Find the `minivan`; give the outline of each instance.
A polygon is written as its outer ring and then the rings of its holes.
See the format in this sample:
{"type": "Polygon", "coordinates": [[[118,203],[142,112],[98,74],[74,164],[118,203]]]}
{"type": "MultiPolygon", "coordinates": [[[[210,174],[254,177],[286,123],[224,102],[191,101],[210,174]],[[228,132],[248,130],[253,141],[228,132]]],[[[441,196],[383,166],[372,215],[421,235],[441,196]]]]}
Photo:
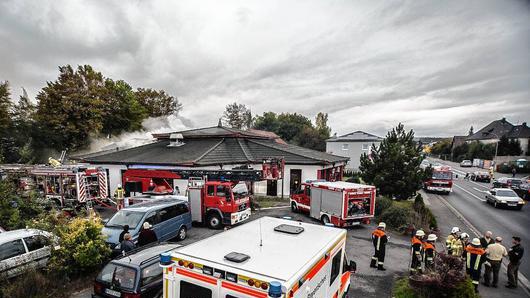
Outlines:
{"type": "Polygon", "coordinates": [[[175,238],[178,240],[182,240],[186,238],[187,232],[191,227],[192,220],[188,202],[180,199],[172,198],[167,198],[163,199],[158,199],[143,203],[131,205],[120,210],[106,222],[101,232],[108,237],[106,241],[113,250],[119,249],[119,236],[125,225],[129,225],[129,232],[132,236],[132,240],[137,243],[139,233],[144,223],[147,222],[153,227],[151,229],[155,232],[159,241],[166,241],[175,238]]]}

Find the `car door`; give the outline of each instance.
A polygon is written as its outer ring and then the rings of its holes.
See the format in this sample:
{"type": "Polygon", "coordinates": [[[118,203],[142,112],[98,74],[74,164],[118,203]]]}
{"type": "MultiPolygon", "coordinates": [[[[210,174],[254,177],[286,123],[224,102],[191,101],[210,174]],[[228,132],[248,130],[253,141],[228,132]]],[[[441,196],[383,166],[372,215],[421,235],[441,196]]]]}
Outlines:
{"type": "Polygon", "coordinates": [[[33,236],[27,237],[23,239],[25,243],[26,247],[28,251],[28,258],[34,261],[34,267],[38,268],[45,267],[51,254],[50,241],[49,239],[42,235],[35,235],[33,236]]]}
{"type": "MultiPolygon", "coordinates": [[[[161,240],[162,235],[163,237],[163,232],[161,231],[160,220],[159,216],[160,216],[159,212],[157,211],[152,211],[148,213],[143,223],[142,221],[142,226],[144,222],[148,222],[149,222],[152,227],[152,229],[155,233],[156,234],[158,239],[161,240]]],[[[141,225],[140,227],[140,231],[142,229],[141,225]]],[[[139,235],[135,236],[138,237],[138,236],[139,235]]]]}
{"type": "Polygon", "coordinates": [[[179,227],[178,223],[177,208],[177,204],[170,206],[166,207],[158,211],[159,213],[160,222],[159,226],[164,241],[172,238],[177,235],[179,227]]]}
{"type": "Polygon", "coordinates": [[[192,222],[191,214],[189,210],[188,204],[184,203],[181,203],[177,205],[177,220],[178,220],[177,224],[179,228],[183,225],[187,227],[188,229],[191,225],[191,220],[192,222]]]}
{"type": "Polygon", "coordinates": [[[16,239],[11,241],[4,243],[0,245],[0,275],[4,275],[8,277],[12,277],[20,274],[31,260],[28,260],[26,253],[26,249],[22,239],[16,239]]]}

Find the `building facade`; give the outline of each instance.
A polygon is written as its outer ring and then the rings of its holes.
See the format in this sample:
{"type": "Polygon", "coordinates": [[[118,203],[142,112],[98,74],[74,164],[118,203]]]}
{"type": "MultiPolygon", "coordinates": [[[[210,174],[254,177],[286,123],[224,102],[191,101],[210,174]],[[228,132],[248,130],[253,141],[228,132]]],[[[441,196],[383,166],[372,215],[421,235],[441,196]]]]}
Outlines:
{"type": "Polygon", "coordinates": [[[378,148],[382,140],[381,137],[361,131],[356,131],[339,137],[335,136],[327,140],[326,141],[326,152],[330,154],[347,157],[349,160],[346,165],[346,170],[353,171],[358,171],[360,164],[360,158],[363,153],[369,154],[373,145],[377,146],[378,148]]]}
{"type": "MultiPolygon", "coordinates": [[[[111,194],[123,180],[123,173],[129,169],[138,169],[183,170],[187,169],[206,170],[227,170],[241,168],[261,170],[264,161],[272,158],[281,159],[285,162],[283,179],[258,181],[253,183],[252,188],[257,195],[288,196],[294,190],[298,189],[303,181],[317,179],[340,180],[348,158],[330,154],[288,144],[273,133],[253,130],[245,131],[220,126],[216,126],[173,133],[155,134],[152,143],[123,150],[117,150],[112,152],[96,153],[76,157],[80,161],[104,168],[108,171],[111,194]]],[[[173,186],[177,186],[181,192],[186,191],[188,179],[174,179],[173,186]]]]}

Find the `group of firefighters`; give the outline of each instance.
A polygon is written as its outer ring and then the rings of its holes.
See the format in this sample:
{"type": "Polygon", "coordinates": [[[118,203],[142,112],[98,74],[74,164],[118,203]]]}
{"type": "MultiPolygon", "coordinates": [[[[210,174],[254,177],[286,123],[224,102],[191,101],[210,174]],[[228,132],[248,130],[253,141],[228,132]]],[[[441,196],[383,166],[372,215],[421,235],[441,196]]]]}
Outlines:
{"type": "MultiPolygon", "coordinates": [[[[483,284],[488,287],[497,287],[498,281],[498,276],[503,258],[508,256],[509,262],[507,271],[508,279],[507,288],[516,288],[518,279],[518,268],[522,258],[524,250],[520,243],[521,241],[520,237],[513,236],[513,245],[509,251],[502,245],[502,237],[497,237],[493,238],[493,234],[488,230],[482,238],[473,238],[470,242],[470,238],[468,234],[460,231],[459,227],[453,227],[450,235],[446,239],[446,243],[447,254],[465,259],[466,274],[470,277],[477,293],[483,265],[485,266],[485,271],[483,284]]],[[[409,269],[411,274],[420,274],[426,271],[430,271],[435,270],[435,259],[437,252],[435,244],[437,237],[435,234],[429,234],[426,238],[426,233],[422,230],[417,230],[411,240],[411,256],[409,269]]],[[[385,232],[386,224],[381,222],[371,236],[375,252],[372,258],[370,266],[379,270],[385,270],[384,265],[386,246],[389,238],[385,232]]]]}

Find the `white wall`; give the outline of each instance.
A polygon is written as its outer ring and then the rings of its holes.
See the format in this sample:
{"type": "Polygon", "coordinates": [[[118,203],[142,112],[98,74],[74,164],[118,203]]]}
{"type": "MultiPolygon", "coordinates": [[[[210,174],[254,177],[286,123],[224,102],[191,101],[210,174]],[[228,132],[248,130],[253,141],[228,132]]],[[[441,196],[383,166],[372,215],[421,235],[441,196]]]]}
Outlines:
{"type": "Polygon", "coordinates": [[[126,166],[122,165],[93,165],[97,167],[102,167],[103,169],[107,169],[109,174],[109,191],[110,189],[109,195],[112,196],[114,195],[114,191],[117,189],[118,185],[122,183],[122,176],[121,171],[127,169],[126,166]]]}
{"type": "Polygon", "coordinates": [[[358,171],[360,164],[360,158],[363,153],[369,153],[373,144],[379,146],[381,142],[371,142],[373,141],[365,142],[357,142],[349,141],[351,142],[344,141],[346,142],[326,142],[326,152],[330,154],[341,156],[349,157],[350,159],[347,164],[345,168],[348,170],[353,170],[358,171]],[[368,150],[363,150],[363,145],[368,146],[368,150]],[[347,144],[347,148],[342,147],[345,144],[347,144]]]}

